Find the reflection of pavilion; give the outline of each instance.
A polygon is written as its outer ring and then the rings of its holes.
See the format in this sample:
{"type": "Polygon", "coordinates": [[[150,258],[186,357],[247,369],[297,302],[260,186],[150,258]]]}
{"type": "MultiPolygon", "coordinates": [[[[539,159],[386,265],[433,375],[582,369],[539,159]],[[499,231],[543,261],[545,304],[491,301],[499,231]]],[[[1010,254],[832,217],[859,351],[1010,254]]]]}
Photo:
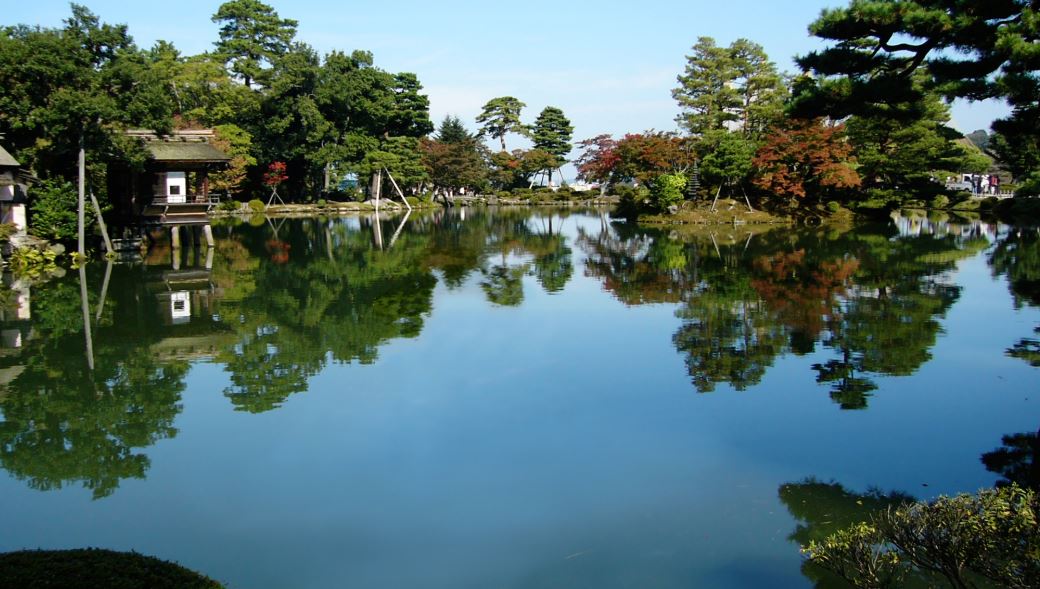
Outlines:
{"type": "Polygon", "coordinates": [[[151,355],[166,360],[190,360],[212,357],[235,342],[234,333],[221,324],[217,315],[216,304],[223,294],[221,289],[212,282],[210,270],[202,266],[189,268],[154,270],[148,272],[144,288],[154,302],[153,308],[165,329],[161,330],[164,337],[151,346],[151,355]]]}
{"type": "Polygon", "coordinates": [[[153,295],[158,303],[158,311],[164,325],[171,326],[191,323],[194,318],[213,317],[213,304],[219,296],[219,289],[211,280],[211,271],[206,268],[193,267],[180,269],[167,269],[160,272],[150,272],[145,288],[153,295]]]}
{"type": "MultiPolygon", "coordinates": [[[[4,273],[3,278],[3,286],[11,290],[12,298],[7,305],[0,305],[0,357],[16,357],[21,354],[21,350],[26,341],[32,337],[30,298],[30,285],[23,280],[17,280],[9,273],[4,273]]],[[[0,366],[0,397],[3,396],[2,389],[16,378],[25,370],[25,366],[21,364],[0,366]]]]}

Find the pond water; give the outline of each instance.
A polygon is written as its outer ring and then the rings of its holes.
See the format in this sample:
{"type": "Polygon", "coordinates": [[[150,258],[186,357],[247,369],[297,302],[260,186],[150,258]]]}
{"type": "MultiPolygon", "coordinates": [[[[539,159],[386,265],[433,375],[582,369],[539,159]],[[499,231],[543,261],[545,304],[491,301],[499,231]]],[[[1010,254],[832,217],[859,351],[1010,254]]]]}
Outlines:
{"type": "Polygon", "coordinates": [[[1029,453],[993,451],[1034,439],[1039,422],[1040,243],[1036,231],[911,217],[857,229],[652,231],[611,224],[603,211],[469,211],[397,218],[275,220],[216,228],[216,248],[153,248],[144,261],[107,267],[103,262],[33,286],[7,279],[0,366],[0,550],[97,546],[171,559],[237,588],[314,587],[392,588],[535,587],[830,587],[826,574],[803,566],[798,547],[902,495],[920,498],[976,490],[1007,477],[1029,483],[1029,453]]]}

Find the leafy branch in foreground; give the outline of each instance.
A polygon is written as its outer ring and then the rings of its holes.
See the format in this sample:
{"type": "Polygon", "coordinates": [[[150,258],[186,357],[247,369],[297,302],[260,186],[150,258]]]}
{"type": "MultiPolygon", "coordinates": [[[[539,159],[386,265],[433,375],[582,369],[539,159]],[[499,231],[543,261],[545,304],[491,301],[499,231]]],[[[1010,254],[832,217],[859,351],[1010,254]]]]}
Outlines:
{"type": "Polygon", "coordinates": [[[1040,576],[1040,502],[1035,491],[1013,485],[1000,488],[980,491],[977,495],[942,496],[932,502],[918,502],[881,511],[871,522],[859,523],[839,531],[820,541],[812,541],[801,549],[810,562],[834,572],[856,587],[874,589],[897,586],[909,576],[924,576],[944,586],[965,589],[992,582],[1004,587],[1025,588],[1040,576]]]}

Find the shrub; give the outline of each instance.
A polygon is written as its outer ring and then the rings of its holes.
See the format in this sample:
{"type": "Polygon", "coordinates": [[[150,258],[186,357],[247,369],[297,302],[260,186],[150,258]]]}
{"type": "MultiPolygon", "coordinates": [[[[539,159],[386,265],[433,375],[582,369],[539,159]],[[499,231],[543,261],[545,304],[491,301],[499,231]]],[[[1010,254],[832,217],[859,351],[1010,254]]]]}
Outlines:
{"type": "Polygon", "coordinates": [[[240,203],[232,198],[227,199],[223,200],[218,204],[217,209],[221,211],[228,212],[233,212],[237,211],[240,207],[240,203]]]}
{"type": "Polygon", "coordinates": [[[827,210],[831,213],[837,213],[841,208],[839,204],[835,201],[827,201],[826,206],[827,210]]]}
{"type": "Polygon", "coordinates": [[[0,223],[0,243],[3,243],[9,241],[11,236],[17,232],[17,227],[12,223],[0,223]]]}
{"type": "Polygon", "coordinates": [[[642,212],[649,208],[650,200],[650,195],[649,191],[646,187],[642,186],[635,187],[626,185],[616,187],[615,192],[619,198],[618,204],[615,210],[615,215],[621,217],[632,219],[636,217],[642,212]]]}
{"type": "Polygon", "coordinates": [[[316,206],[323,207],[327,205],[327,201],[323,198],[319,198],[316,202],[316,206]]]}
{"type": "MultiPolygon", "coordinates": [[[[72,241],[78,238],[77,216],[78,200],[77,188],[71,183],[60,179],[45,179],[32,188],[29,209],[29,229],[32,234],[47,239],[61,241],[72,241]]],[[[94,211],[89,205],[86,209],[86,222],[89,227],[94,221],[94,211]]]]}
{"type": "Polygon", "coordinates": [[[930,202],[930,208],[937,209],[944,209],[948,207],[950,203],[950,199],[945,195],[940,194],[934,197],[930,202]]]}
{"type": "Polygon", "coordinates": [[[262,213],[266,210],[266,206],[261,200],[257,199],[253,199],[248,202],[248,207],[255,213],[262,213]]]}
{"type": "Polygon", "coordinates": [[[683,192],[687,184],[687,179],[685,175],[681,173],[676,173],[672,174],[664,174],[658,177],[653,181],[650,192],[654,206],[662,211],[670,206],[678,204],[684,200],[683,192]]]}
{"type": "Polygon", "coordinates": [[[9,261],[12,269],[17,276],[37,277],[56,269],[57,252],[53,249],[47,248],[24,247],[13,250],[9,261]]]}
{"type": "Polygon", "coordinates": [[[857,587],[901,586],[902,579],[916,574],[946,579],[954,587],[976,586],[973,581],[980,576],[1006,587],[1032,587],[1029,580],[1040,578],[1040,559],[1035,558],[1040,548],[1040,504],[1035,491],[1012,485],[971,495],[943,497],[928,503],[914,503],[880,512],[871,522],[855,524],[820,541],[812,541],[802,549],[811,562],[838,574],[857,587]]]}
{"type": "Polygon", "coordinates": [[[154,589],[218,589],[223,586],[213,580],[175,564],[135,553],[124,553],[100,549],[55,550],[30,550],[0,554],[0,577],[6,586],[28,589],[59,587],[106,587],[120,589],[135,587],[148,587],[154,589]]]}

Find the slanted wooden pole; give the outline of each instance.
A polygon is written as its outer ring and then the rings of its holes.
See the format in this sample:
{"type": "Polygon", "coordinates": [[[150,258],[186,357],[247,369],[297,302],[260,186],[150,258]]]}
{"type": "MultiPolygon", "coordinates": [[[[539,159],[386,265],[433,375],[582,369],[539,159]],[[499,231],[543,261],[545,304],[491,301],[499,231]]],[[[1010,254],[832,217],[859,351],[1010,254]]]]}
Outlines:
{"type": "Polygon", "coordinates": [[[388,249],[392,248],[394,244],[398,238],[410,215],[412,211],[409,209],[401,220],[395,232],[392,237],[388,246],[388,249]]]}
{"type": "Polygon", "coordinates": [[[402,201],[410,212],[412,211],[412,207],[410,205],[407,201],[403,193],[388,169],[386,169],[386,173],[392,184],[395,189],[399,195],[402,201]]]}
{"type": "Polygon", "coordinates": [[[211,225],[207,224],[203,226],[203,233],[205,237],[208,248],[214,248],[215,244],[211,225]]]}
{"type": "Polygon", "coordinates": [[[752,207],[743,185],[741,183],[741,189],[745,199],[745,201],[747,205],[750,212],[753,212],[754,210],[752,207]]]}
{"type": "Polygon", "coordinates": [[[100,298],[96,313],[96,320],[100,322],[107,296],[107,291],[109,286],[112,270],[114,263],[110,258],[107,262],[100,298]]]}
{"type": "Polygon", "coordinates": [[[101,230],[107,253],[114,254],[114,249],[107,230],[107,227],[103,218],[102,212],[98,202],[93,192],[90,192],[90,198],[97,217],[98,222],[101,230]]]}
{"type": "Polygon", "coordinates": [[[722,189],[722,185],[720,184],[713,201],[710,210],[715,212],[716,208],[716,204],[722,189]]]}

